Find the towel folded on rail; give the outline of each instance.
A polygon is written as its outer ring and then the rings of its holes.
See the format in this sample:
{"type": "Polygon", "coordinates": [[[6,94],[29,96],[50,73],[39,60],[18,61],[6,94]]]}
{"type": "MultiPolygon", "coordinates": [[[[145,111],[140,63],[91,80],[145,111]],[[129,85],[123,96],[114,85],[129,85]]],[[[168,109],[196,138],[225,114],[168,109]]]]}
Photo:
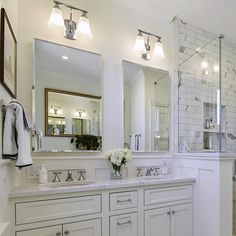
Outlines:
{"type": "Polygon", "coordinates": [[[25,110],[21,104],[13,100],[7,107],[5,116],[3,132],[3,159],[11,159],[16,161],[16,166],[20,168],[27,166],[32,165],[32,160],[30,150],[30,130],[32,127],[31,123],[25,110]]]}

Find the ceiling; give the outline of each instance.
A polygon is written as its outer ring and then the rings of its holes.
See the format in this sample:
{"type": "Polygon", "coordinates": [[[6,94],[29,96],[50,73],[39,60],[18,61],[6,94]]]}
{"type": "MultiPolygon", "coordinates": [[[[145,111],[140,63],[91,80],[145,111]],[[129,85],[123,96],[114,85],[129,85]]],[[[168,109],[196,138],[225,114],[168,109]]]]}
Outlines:
{"type": "Polygon", "coordinates": [[[64,77],[83,76],[89,77],[100,80],[101,76],[102,68],[101,56],[97,54],[57,44],[41,40],[35,39],[35,64],[36,70],[42,72],[47,73],[51,73],[60,75],[60,77],[64,77]],[[68,60],[62,59],[62,56],[67,56],[68,60]]]}
{"type": "Polygon", "coordinates": [[[138,64],[126,61],[123,61],[123,69],[124,81],[128,83],[132,83],[138,75],[144,71],[154,72],[155,77],[157,80],[163,76],[167,74],[168,74],[168,72],[163,70],[150,67],[143,66],[138,64]]]}
{"type": "Polygon", "coordinates": [[[125,6],[153,16],[160,14],[164,14],[169,15],[170,20],[177,15],[182,19],[188,23],[190,23],[200,27],[213,33],[222,33],[231,38],[232,39],[236,40],[236,32],[235,28],[236,24],[236,0],[164,0],[135,0],[131,1],[123,0],[109,0],[125,6]]]}

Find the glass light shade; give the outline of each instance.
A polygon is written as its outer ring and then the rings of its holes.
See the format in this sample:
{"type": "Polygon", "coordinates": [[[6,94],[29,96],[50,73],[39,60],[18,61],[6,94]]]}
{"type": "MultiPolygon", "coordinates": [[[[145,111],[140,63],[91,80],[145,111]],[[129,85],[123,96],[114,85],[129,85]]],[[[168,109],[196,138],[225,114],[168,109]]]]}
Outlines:
{"type": "Polygon", "coordinates": [[[61,107],[59,107],[57,113],[59,115],[63,114],[62,113],[62,111],[61,107]]]}
{"type": "Polygon", "coordinates": [[[61,9],[60,8],[58,5],[55,5],[52,9],[50,17],[48,23],[48,25],[52,25],[64,27],[64,22],[61,9]]]}
{"type": "Polygon", "coordinates": [[[205,70],[209,67],[207,66],[209,66],[207,61],[205,60],[201,62],[201,68],[205,70]]]}
{"type": "Polygon", "coordinates": [[[143,54],[146,53],[146,50],[144,38],[142,34],[138,34],[137,38],[136,39],[134,50],[138,52],[143,53],[143,54]]]}
{"type": "Polygon", "coordinates": [[[164,59],[165,57],[163,47],[161,42],[159,41],[158,40],[155,44],[154,53],[154,55],[158,56],[159,59],[164,59]]]}
{"type": "Polygon", "coordinates": [[[220,72],[219,71],[219,65],[217,64],[216,63],[213,67],[213,71],[216,73],[220,72]]]}
{"type": "Polygon", "coordinates": [[[54,109],[51,105],[49,112],[52,114],[54,113],[54,109]]]}
{"type": "Polygon", "coordinates": [[[92,38],[92,34],[90,26],[88,16],[87,18],[86,14],[83,14],[80,18],[76,32],[79,34],[80,33],[90,38],[92,38]]]}

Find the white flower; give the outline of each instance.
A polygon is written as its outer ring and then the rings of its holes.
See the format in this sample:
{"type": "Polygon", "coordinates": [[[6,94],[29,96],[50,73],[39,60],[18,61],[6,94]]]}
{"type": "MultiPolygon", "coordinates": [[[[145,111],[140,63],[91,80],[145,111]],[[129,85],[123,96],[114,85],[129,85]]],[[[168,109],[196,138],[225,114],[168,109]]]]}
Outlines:
{"type": "Polygon", "coordinates": [[[132,160],[132,158],[131,151],[128,149],[115,149],[108,151],[105,156],[106,160],[107,159],[113,164],[117,166],[121,166],[126,164],[128,161],[132,160]]]}

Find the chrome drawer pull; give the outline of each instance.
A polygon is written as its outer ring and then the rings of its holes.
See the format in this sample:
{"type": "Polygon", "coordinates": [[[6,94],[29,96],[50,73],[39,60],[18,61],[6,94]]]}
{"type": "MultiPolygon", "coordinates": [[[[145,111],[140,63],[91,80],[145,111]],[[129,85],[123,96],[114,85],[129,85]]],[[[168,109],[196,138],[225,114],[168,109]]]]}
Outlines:
{"type": "Polygon", "coordinates": [[[121,222],[117,222],[117,225],[122,226],[120,225],[132,224],[132,221],[130,219],[129,221],[120,223],[121,222]]]}
{"type": "Polygon", "coordinates": [[[131,202],[132,201],[130,197],[129,199],[125,200],[117,200],[117,203],[127,202],[131,202]]]}

